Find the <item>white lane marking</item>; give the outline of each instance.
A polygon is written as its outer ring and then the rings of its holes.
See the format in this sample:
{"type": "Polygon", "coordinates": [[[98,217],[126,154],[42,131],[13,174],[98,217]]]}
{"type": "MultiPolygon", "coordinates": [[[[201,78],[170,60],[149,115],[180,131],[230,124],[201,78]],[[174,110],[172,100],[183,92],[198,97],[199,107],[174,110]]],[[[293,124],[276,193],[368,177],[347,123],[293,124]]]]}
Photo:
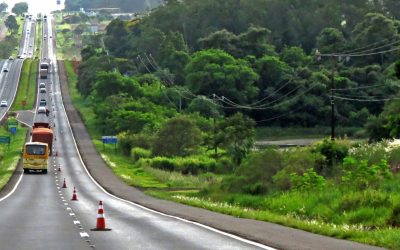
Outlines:
{"type": "Polygon", "coordinates": [[[75,213],[69,213],[70,216],[75,216],[75,213]]]}
{"type": "Polygon", "coordinates": [[[68,203],[64,203],[65,206],[68,206],[68,203]]]}
{"type": "Polygon", "coordinates": [[[13,188],[7,195],[0,199],[0,202],[4,201],[6,199],[13,194],[19,185],[22,180],[24,174],[22,173],[17,182],[13,188]]]}
{"type": "Polygon", "coordinates": [[[89,237],[89,234],[86,232],[80,232],[81,239],[82,238],[89,237]]]}
{"type": "Polygon", "coordinates": [[[68,210],[72,210],[73,209],[69,207],[65,208],[68,210]]]}
{"type": "Polygon", "coordinates": [[[80,225],[80,221],[75,220],[72,222],[76,225],[80,225]]]}

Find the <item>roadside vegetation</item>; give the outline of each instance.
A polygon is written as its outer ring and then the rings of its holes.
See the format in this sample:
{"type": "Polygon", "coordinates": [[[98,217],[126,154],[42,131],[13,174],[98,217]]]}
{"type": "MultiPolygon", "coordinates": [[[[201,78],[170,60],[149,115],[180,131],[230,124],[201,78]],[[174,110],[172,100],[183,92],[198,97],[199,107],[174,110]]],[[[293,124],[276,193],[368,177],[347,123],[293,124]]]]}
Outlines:
{"type": "MultiPolygon", "coordinates": [[[[10,145],[6,144],[0,144],[0,191],[6,185],[14,172],[18,164],[20,159],[22,159],[21,155],[21,151],[25,142],[26,136],[28,129],[24,127],[18,125],[17,132],[14,137],[10,132],[10,131],[7,125],[7,119],[5,119],[5,123],[0,126],[0,136],[8,136],[12,139],[10,145]]],[[[10,117],[9,121],[16,121],[14,118],[10,117]]]]}
{"type": "Polygon", "coordinates": [[[21,74],[19,85],[15,99],[11,108],[12,111],[16,111],[25,109],[26,110],[30,110],[34,107],[36,99],[36,84],[38,73],[38,60],[25,59],[22,69],[21,74]],[[22,105],[22,101],[26,100],[26,105],[24,108],[22,105]]]}
{"type": "Polygon", "coordinates": [[[143,18],[126,21],[116,19],[109,24],[104,35],[95,35],[81,51],[82,62],[78,65],[67,63],[70,87],[74,102],[89,129],[94,143],[105,161],[122,180],[155,196],[241,217],[269,221],[326,235],[399,250],[400,216],[400,175],[400,146],[393,138],[399,137],[399,102],[397,97],[400,89],[400,64],[396,55],[388,53],[377,56],[359,56],[360,52],[376,51],[383,46],[391,48],[391,43],[400,36],[397,12],[387,12],[390,1],[356,3],[357,13],[347,13],[348,8],[353,9],[353,3],[339,6],[335,1],[327,1],[324,6],[302,1],[294,9],[286,2],[278,0],[245,2],[205,0],[184,2],[170,1],[143,18]],[[308,147],[286,149],[270,148],[254,151],[255,138],[266,139],[290,138],[299,133],[307,137],[307,131],[314,130],[316,134],[326,137],[329,133],[332,81],[335,85],[336,117],[343,139],[332,141],[328,137],[308,147]],[[349,56],[350,60],[333,61],[322,57],[319,62],[317,54],[335,55],[343,51],[357,51],[349,56]],[[117,151],[110,145],[102,146],[101,135],[116,135],[118,139],[117,151]],[[369,143],[347,140],[348,136],[358,138],[369,137],[369,143]],[[297,16],[302,16],[303,24],[299,25],[297,16]],[[289,8],[291,13],[281,12],[289,8]],[[333,18],[326,18],[328,12],[333,18]],[[320,16],[314,13],[326,13],[320,16]]]}

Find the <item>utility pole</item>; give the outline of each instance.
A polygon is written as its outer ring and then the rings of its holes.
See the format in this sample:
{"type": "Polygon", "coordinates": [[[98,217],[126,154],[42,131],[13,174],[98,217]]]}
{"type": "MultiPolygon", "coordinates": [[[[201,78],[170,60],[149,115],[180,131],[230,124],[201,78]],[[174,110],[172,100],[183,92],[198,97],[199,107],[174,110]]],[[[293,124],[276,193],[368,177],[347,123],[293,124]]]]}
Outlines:
{"type": "Polygon", "coordinates": [[[334,141],[335,139],[335,122],[336,124],[335,117],[335,101],[334,96],[335,82],[334,77],[335,79],[335,67],[333,67],[331,77],[331,140],[334,141]]]}
{"type": "MultiPolygon", "coordinates": [[[[219,158],[218,157],[218,153],[217,136],[216,119],[217,114],[218,113],[214,112],[213,117],[213,127],[214,139],[213,137],[214,141],[214,151],[215,159],[219,158]]],[[[216,106],[216,96],[214,92],[213,97],[213,101],[215,108],[216,106]]]]}

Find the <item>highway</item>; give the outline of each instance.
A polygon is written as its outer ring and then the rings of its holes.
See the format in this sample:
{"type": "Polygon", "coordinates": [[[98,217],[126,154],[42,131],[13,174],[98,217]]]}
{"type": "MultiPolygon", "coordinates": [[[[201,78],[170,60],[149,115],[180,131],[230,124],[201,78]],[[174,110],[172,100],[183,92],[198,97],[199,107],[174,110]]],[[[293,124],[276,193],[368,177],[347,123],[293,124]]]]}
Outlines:
{"type": "MultiPolygon", "coordinates": [[[[11,58],[6,60],[2,60],[0,63],[1,67],[0,76],[0,101],[7,101],[8,105],[7,107],[0,107],[0,120],[3,118],[10,108],[13,101],[15,97],[18,86],[21,71],[23,63],[23,59],[17,58],[11,60],[11,58]],[[4,72],[4,68],[8,70],[8,72],[4,72]]],[[[35,43],[35,22],[27,20],[24,23],[23,33],[19,49],[19,57],[32,57],[33,52],[35,43]],[[29,46],[32,45],[32,47],[29,46]]]]}
{"type": "MultiPolygon", "coordinates": [[[[123,200],[108,194],[92,180],[81,161],[63,105],[60,89],[60,84],[52,39],[45,39],[43,44],[49,48],[43,51],[42,58],[46,57],[51,60],[51,73],[49,79],[39,79],[46,83],[48,106],[51,111],[50,117],[54,119],[55,126],[54,130],[56,138],[54,142],[54,151],[58,154],[51,157],[48,174],[21,174],[16,187],[9,196],[0,200],[1,221],[0,234],[1,249],[175,249],[270,249],[268,247],[180,219],[158,213],[123,200]],[[113,230],[108,232],[90,231],[96,224],[98,204],[100,200],[104,201],[106,224],[113,230]],[[76,187],[79,201],[71,201],[73,187],[76,187]],[[68,188],[61,188],[65,177],[68,188]],[[59,166],[62,171],[58,171],[59,166]]],[[[48,26],[44,26],[44,33],[48,38],[53,30],[48,26]]]]}

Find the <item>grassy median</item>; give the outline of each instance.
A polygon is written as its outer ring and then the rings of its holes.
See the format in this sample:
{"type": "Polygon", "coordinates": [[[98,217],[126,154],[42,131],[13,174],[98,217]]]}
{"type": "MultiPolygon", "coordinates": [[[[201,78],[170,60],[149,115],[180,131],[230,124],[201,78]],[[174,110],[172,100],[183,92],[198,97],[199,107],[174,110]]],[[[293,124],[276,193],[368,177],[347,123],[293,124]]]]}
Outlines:
{"type": "Polygon", "coordinates": [[[12,111],[23,110],[23,109],[28,110],[33,109],[35,103],[36,95],[36,91],[38,68],[38,61],[36,60],[26,59],[22,68],[22,70],[18,89],[16,97],[11,108],[12,111]],[[25,99],[27,105],[23,108],[22,103],[25,99]]]}

